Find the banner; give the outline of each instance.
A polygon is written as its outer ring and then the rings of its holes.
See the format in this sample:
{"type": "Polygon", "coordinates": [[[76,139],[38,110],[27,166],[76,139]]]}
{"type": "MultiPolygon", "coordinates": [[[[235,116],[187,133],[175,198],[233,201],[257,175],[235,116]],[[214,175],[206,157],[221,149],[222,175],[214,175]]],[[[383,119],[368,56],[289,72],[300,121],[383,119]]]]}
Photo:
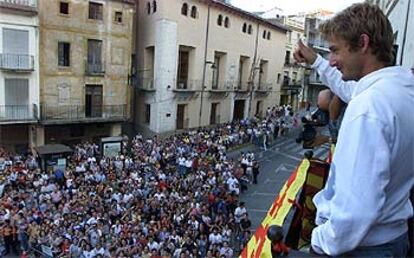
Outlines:
{"type": "Polygon", "coordinates": [[[308,159],[304,159],[292,174],[284,185],[270,208],[265,218],[261,224],[256,230],[255,234],[249,241],[241,253],[240,258],[272,258],[270,240],[267,239],[267,229],[272,225],[282,226],[287,215],[296,199],[296,196],[305,182],[307,173],[310,166],[310,162],[308,159]]]}

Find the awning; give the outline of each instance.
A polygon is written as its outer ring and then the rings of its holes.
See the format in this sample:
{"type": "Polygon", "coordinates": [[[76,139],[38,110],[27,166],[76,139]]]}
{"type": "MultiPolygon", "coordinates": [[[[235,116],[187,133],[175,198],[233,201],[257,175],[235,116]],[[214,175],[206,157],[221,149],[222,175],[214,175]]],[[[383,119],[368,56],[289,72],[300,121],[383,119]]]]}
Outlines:
{"type": "Polygon", "coordinates": [[[57,154],[62,153],[68,153],[72,152],[72,149],[69,147],[65,145],[61,144],[47,144],[49,145],[38,146],[40,147],[35,147],[35,149],[39,155],[57,154]]]}

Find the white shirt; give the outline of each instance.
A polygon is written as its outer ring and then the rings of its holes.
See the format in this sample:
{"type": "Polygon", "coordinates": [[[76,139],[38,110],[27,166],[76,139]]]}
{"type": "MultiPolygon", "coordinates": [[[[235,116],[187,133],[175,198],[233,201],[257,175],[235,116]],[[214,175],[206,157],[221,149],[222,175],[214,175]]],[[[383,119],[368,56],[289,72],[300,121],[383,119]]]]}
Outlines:
{"type": "Polygon", "coordinates": [[[333,91],[344,100],[349,102],[339,133],[336,149],[334,154],[330,172],[325,188],[314,197],[314,202],[317,208],[316,222],[317,226],[312,232],[312,246],[316,251],[320,251],[333,256],[352,250],[359,246],[374,246],[392,241],[407,231],[407,219],[413,215],[413,209],[409,199],[409,194],[414,182],[414,77],[410,72],[399,67],[387,67],[371,73],[356,82],[347,82],[341,81],[341,75],[335,68],[331,68],[327,61],[318,56],[313,66],[318,70],[324,83],[330,86],[333,91]]]}

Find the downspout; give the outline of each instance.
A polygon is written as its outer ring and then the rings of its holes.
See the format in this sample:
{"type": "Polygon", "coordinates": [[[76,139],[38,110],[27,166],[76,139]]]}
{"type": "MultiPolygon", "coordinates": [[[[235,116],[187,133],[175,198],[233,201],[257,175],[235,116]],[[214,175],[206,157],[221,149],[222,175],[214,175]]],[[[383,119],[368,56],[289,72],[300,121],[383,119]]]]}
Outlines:
{"type": "Polygon", "coordinates": [[[200,99],[199,119],[199,127],[201,127],[202,112],[203,106],[203,94],[206,87],[205,83],[206,71],[206,67],[208,48],[209,31],[210,19],[210,10],[211,6],[209,1],[208,3],[208,7],[207,20],[206,30],[204,55],[203,64],[202,81],[200,99]]]}
{"type": "Polygon", "coordinates": [[[407,34],[408,28],[409,15],[410,13],[411,0],[408,0],[408,4],[407,8],[406,19],[405,23],[404,32],[403,40],[401,50],[400,62],[400,66],[402,66],[404,53],[405,46],[407,34]]]}
{"type": "Polygon", "coordinates": [[[250,88],[248,112],[247,117],[249,118],[251,113],[252,97],[253,99],[254,84],[256,68],[256,63],[258,48],[258,44],[259,28],[260,24],[258,22],[257,24],[255,46],[254,52],[253,65],[252,69],[253,73],[251,79],[252,77],[252,81],[250,83],[250,88]]]}

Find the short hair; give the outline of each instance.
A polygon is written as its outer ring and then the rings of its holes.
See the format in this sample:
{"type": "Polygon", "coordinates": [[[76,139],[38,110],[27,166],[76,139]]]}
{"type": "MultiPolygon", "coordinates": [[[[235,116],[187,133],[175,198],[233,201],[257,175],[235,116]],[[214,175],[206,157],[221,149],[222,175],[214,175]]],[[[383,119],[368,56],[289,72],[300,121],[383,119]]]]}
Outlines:
{"type": "Polygon", "coordinates": [[[349,45],[350,51],[357,51],[360,47],[360,36],[363,34],[367,34],[370,39],[369,45],[373,55],[375,55],[379,61],[383,62],[388,65],[392,65],[394,57],[393,46],[394,39],[392,27],[390,22],[386,16],[379,7],[368,3],[358,3],[352,5],[331,18],[322,23],[319,28],[324,37],[327,38],[334,36],[342,39],[349,45]]]}

